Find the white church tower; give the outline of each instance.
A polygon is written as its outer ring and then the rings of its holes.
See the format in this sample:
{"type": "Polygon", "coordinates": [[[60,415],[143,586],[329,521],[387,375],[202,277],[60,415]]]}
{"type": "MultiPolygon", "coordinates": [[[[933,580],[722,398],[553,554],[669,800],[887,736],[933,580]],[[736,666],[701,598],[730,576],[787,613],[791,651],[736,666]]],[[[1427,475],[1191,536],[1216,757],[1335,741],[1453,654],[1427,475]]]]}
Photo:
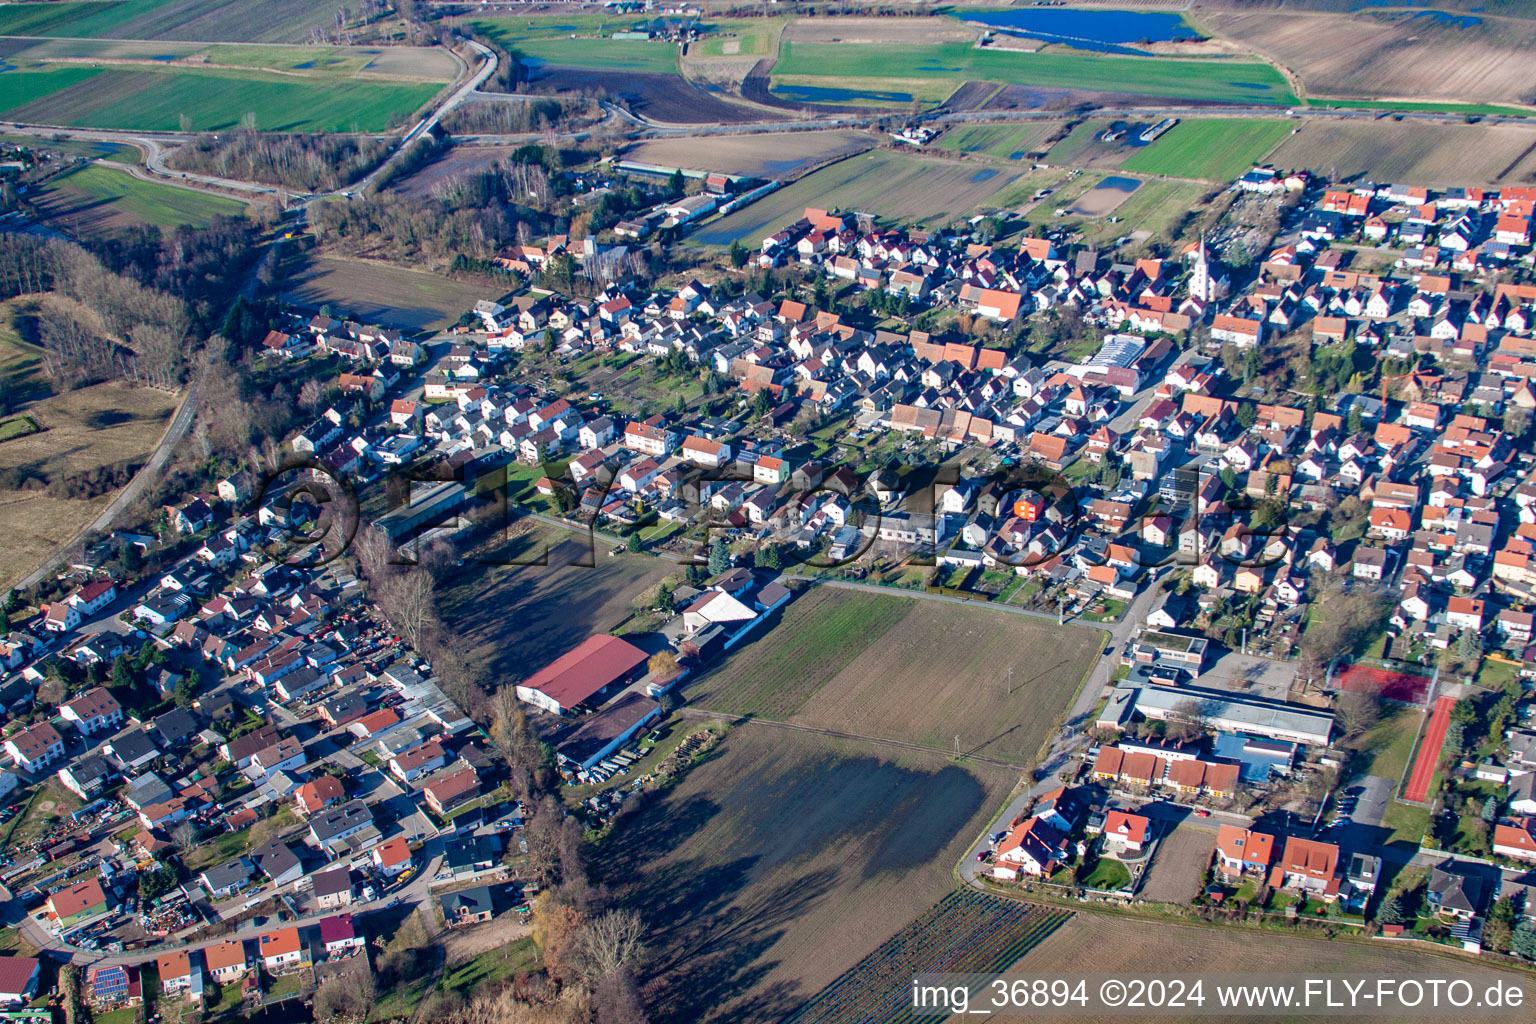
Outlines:
{"type": "Polygon", "coordinates": [[[1195,250],[1195,261],[1188,285],[1189,296],[1206,304],[1226,297],[1230,286],[1228,278],[1212,268],[1202,234],[1195,250]]]}

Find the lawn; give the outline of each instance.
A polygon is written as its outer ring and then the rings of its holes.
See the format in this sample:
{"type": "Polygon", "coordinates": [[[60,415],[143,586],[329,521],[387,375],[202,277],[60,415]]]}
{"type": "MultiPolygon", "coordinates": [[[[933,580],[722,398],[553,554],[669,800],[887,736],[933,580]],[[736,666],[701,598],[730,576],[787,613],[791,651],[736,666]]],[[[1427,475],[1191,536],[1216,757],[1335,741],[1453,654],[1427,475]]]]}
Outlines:
{"type": "Polygon", "coordinates": [[[306,77],[253,70],[170,68],[125,65],[101,67],[34,63],[14,68],[0,77],[0,110],[7,118],[35,123],[112,129],[217,131],[235,127],[250,113],[260,130],[301,132],[384,131],[428,102],[441,87],[434,83],[399,83],[321,75],[306,77]]]}
{"type": "Polygon", "coordinates": [[[1098,654],[1101,632],[1042,621],[987,608],[821,586],[789,605],[780,623],[728,656],[721,668],[684,688],[690,702],[706,709],[761,717],[858,736],[916,744],[939,751],[1000,759],[1011,765],[1026,765],[1038,752],[1058,713],[1066,708],[1098,654]]]}
{"type": "Polygon", "coordinates": [[[544,63],[604,69],[666,74],[677,72],[677,44],[658,40],[618,40],[602,37],[627,28],[640,19],[617,19],[598,16],[568,16],[561,14],[556,22],[531,24],[526,17],[478,19],[471,23],[476,30],[509,50],[544,63]]]}
{"type": "Polygon", "coordinates": [[[503,980],[521,972],[532,972],[538,964],[539,954],[531,937],[525,937],[487,951],[447,970],[441,982],[447,990],[467,995],[479,986],[503,980]]]}
{"type": "Polygon", "coordinates": [[[251,826],[234,832],[223,833],[211,842],[205,843],[189,851],[185,857],[185,867],[193,873],[232,859],[245,853],[249,849],[251,826]]]}
{"type": "Polygon", "coordinates": [[[6,844],[9,847],[22,846],[39,836],[50,827],[67,819],[70,814],[81,806],[80,801],[54,778],[50,777],[40,785],[8,837],[6,844]]]}
{"type": "Polygon", "coordinates": [[[908,613],[910,602],[907,598],[820,587],[796,599],[782,613],[781,621],[755,642],[735,652],[719,668],[687,684],[688,700],[712,710],[783,720],[798,712],[817,690],[855,660],[868,647],[879,643],[886,632],[908,613]]]}
{"type": "Polygon", "coordinates": [[[306,43],[315,27],[334,28],[334,9],[308,0],[261,0],[261,4],[233,3],[226,0],[61,0],[45,3],[8,3],[0,6],[0,34],[69,37],[106,37],[128,39],[261,41],[306,43]]]}
{"type": "Polygon", "coordinates": [[[935,145],[939,149],[956,152],[979,153],[1007,159],[1021,160],[1054,130],[1055,126],[1049,123],[1036,123],[1025,125],[1010,124],[992,125],[970,125],[958,126],[946,132],[935,145]]]}
{"type": "Polygon", "coordinates": [[[1285,104],[1296,102],[1281,74],[1266,63],[1234,59],[1181,59],[1070,53],[1034,53],[981,49],[963,42],[871,46],[853,43],[794,43],[785,39],[773,76],[820,76],[828,86],[859,89],[864,78],[943,80],[952,88],[969,79],[1037,87],[1131,93],[1166,97],[1285,104]]]}
{"type": "Polygon", "coordinates": [[[1107,857],[1101,857],[1089,874],[1082,879],[1082,885],[1087,888],[1106,890],[1117,890],[1129,885],[1131,875],[1124,865],[1117,860],[1107,857]]]}
{"type": "Polygon", "coordinates": [[[1422,718],[1422,713],[1408,706],[1389,703],[1383,705],[1382,718],[1356,741],[1358,752],[1352,766],[1358,768],[1357,775],[1374,775],[1388,779],[1395,788],[1403,776],[1413,750],[1422,718]]]}
{"type": "Polygon", "coordinates": [[[1476,681],[1479,686],[1495,691],[1504,691],[1507,685],[1518,678],[1519,665],[1509,662],[1485,658],[1482,663],[1476,681]]]}
{"type": "Polygon", "coordinates": [[[1225,182],[1240,176],[1262,160],[1263,156],[1290,132],[1290,124],[1282,120],[1245,118],[1182,121],[1147,146],[1137,151],[1121,164],[1122,169],[1140,173],[1225,182]]]}
{"type": "Polygon", "coordinates": [[[51,221],[62,228],[78,228],[80,233],[90,235],[105,229],[152,224],[167,230],[186,225],[206,226],[216,215],[236,217],[245,214],[246,205],[236,200],[138,178],[126,172],[98,165],[87,165],[50,181],[36,192],[36,201],[51,221]]]}
{"type": "Polygon", "coordinates": [[[1393,831],[1392,835],[1383,841],[1383,845],[1391,843],[1402,843],[1417,847],[1423,839],[1428,829],[1430,812],[1428,806],[1416,806],[1400,802],[1394,799],[1388,803],[1383,815],[1382,826],[1393,831]]]}

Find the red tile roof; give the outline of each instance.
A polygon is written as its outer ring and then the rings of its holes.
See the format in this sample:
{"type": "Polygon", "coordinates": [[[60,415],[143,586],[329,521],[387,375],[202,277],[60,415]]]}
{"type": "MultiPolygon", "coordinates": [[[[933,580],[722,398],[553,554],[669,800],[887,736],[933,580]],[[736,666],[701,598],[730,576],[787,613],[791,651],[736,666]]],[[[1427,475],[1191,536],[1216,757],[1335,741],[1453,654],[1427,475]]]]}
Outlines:
{"type": "Polygon", "coordinates": [[[563,708],[571,708],[588,699],[608,685],[621,678],[647,660],[646,652],[615,636],[599,634],[590,638],[549,665],[525,679],[522,685],[537,690],[556,701],[563,708]]]}

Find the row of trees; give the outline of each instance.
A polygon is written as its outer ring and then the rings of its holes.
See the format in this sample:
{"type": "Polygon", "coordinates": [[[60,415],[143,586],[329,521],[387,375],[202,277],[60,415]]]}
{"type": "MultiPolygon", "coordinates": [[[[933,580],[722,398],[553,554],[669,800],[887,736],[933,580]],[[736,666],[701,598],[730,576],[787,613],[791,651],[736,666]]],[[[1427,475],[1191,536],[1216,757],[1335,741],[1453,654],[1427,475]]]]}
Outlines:
{"type": "Polygon", "coordinates": [[[90,252],[69,242],[7,233],[0,237],[0,294],[7,298],[27,292],[52,292],[72,302],[48,301],[41,304],[32,323],[48,372],[66,388],[113,377],[124,377],[167,388],[180,382],[185,372],[193,323],[185,303],[175,296],[113,270],[90,252]]]}
{"type": "Polygon", "coordinates": [[[337,135],[274,135],[254,132],[238,131],[219,135],[200,135],[173,151],[167,163],[179,170],[261,182],[311,192],[336,190],[359,179],[387,155],[392,145],[386,139],[337,135]]]}
{"type": "MultiPolygon", "coordinates": [[[[552,988],[542,989],[522,984],[464,1003],[455,994],[439,993],[427,1019],[454,1021],[481,1020],[493,1007],[505,1019],[597,1020],[603,1024],[645,1024],[635,973],[643,961],[645,929],[637,914],[613,906],[608,892],[590,885],[585,860],[585,832],[578,820],[567,815],[559,793],[551,748],[540,739],[509,685],[487,696],[479,681],[479,671],[460,654],[464,646],[441,622],[437,610],[436,581],[456,563],[455,551],[444,541],[420,549],[416,565],[403,565],[388,536],[370,526],[360,531],[353,550],[370,597],[409,644],[430,659],[447,695],[488,725],[489,734],[506,767],[509,789],[529,813],[522,837],[527,843],[531,871],[541,890],[535,915],[535,935],[552,988]]],[[[402,951],[379,960],[380,984],[411,965],[393,961],[416,955],[402,951]]],[[[426,943],[414,941],[409,948],[420,950],[426,943]]]]}
{"type": "Polygon", "coordinates": [[[419,258],[446,261],[461,253],[479,259],[487,259],[514,242],[531,239],[545,229],[536,212],[494,201],[477,206],[455,206],[443,200],[393,194],[387,197],[355,198],[347,203],[324,203],[311,210],[310,223],[320,243],[357,251],[367,251],[401,259],[419,258]]]}

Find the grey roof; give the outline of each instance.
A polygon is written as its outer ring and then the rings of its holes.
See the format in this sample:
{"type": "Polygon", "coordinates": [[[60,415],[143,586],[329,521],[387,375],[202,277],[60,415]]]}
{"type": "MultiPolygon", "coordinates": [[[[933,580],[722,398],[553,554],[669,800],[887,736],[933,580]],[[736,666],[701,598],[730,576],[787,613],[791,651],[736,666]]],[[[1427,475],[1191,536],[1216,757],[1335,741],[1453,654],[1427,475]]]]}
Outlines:
{"type": "Polygon", "coordinates": [[[168,746],[173,746],[196,735],[199,729],[197,718],[184,708],[176,708],[153,719],[153,728],[161,742],[168,746]]]}
{"type": "Polygon", "coordinates": [[[221,890],[248,880],[255,870],[254,865],[246,857],[239,857],[231,861],[208,869],[202,873],[203,880],[210,889],[221,890]]]}
{"type": "Polygon", "coordinates": [[[313,874],[313,894],[318,897],[348,892],[352,889],[352,882],[350,869],[345,866],[313,874]]]}
{"type": "Polygon", "coordinates": [[[445,918],[451,919],[461,910],[471,914],[494,912],[494,892],[490,886],[478,886],[445,895],[441,901],[445,918]]]}
{"type": "Polygon", "coordinates": [[[352,800],[340,806],[326,811],[314,817],[311,822],[311,830],[318,841],[323,843],[337,835],[352,829],[371,824],[372,818],[366,804],[359,800],[352,800]]]}
{"type": "Polygon", "coordinates": [[[290,871],[301,867],[299,858],[291,848],[280,841],[274,840],[255,850],[250,855],[252,860],[263,873],[274,879],[290,871]]]}
{"type": "Polygon", "coordinates": [[[1429,893],[1438,895],[1438,905],[1444,909],[1476,914],[1480,906],[1483,886],[1482,879],[1476,875],[1459,871],[1454,861],[1447,861],[1433,868],[1429,884],[1429,893]]]}
{"type": "Polygon", "coordinates": [[[159,750],[150,738],[139,729],[130,729],[112,738],[109,742],[112,756],[125,765],[130,765],[158,754],[159,750]]]}
{"type": "Polygon", "coordinates": [[[162,803],[174,796],[174,791],[166,783],[153,773],[147,773],[139,777],[128,780],[125,799],[137,809],[156,803],[162,803]]]}

